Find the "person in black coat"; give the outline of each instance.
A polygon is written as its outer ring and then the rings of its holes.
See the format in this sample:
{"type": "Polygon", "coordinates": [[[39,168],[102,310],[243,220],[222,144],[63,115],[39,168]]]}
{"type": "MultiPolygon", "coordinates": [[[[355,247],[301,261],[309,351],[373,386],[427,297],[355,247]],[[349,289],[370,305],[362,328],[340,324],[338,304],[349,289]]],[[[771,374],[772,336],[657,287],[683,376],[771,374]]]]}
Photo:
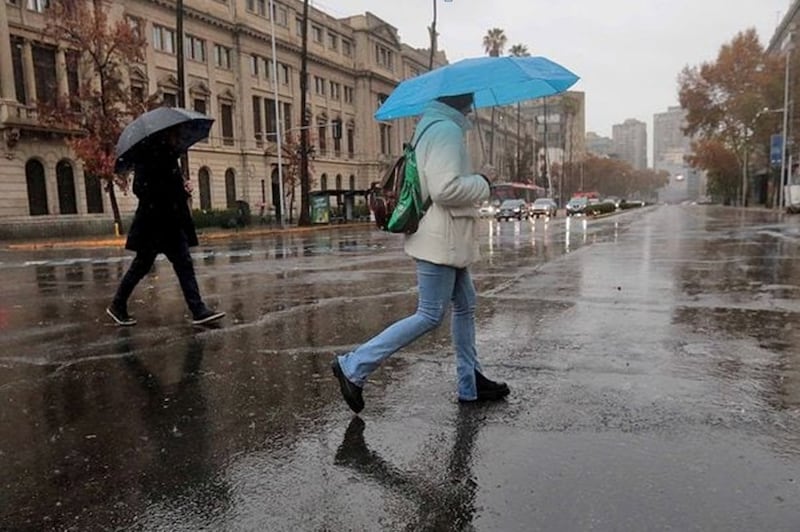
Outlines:
{"type": "Polygon", "coordinates": [[[189,193],[178,162],[180,154],[176,149],[178,132],[173,128],[154,138],[141,147],[142,155],[134,167],[133,191],[139,202],[126,242],[125,248],[136,252],[136,256],[122,279],[110,306],[105,311],[118,325],[127,326],[136,325],[136,320],[127,313],[127,301],[137,284],[151,269],[158,254],[163,253],[171,263],[179,281],[186,302],[193,317],[193,323],[202,324],[222,318],[225,314],[213,311],[206,306],[200,295],[189,248],[198,245],[198,240],[188,203],[189,193]]]}

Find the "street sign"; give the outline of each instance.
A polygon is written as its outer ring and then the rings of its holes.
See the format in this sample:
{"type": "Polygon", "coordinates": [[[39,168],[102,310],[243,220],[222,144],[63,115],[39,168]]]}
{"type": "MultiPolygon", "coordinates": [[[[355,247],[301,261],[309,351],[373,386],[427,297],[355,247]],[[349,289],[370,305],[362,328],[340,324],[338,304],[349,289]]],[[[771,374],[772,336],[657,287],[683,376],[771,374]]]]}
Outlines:
{"type": "Polygon", "coordinates": [[[783,152],[783,139],[782,135],[778,134],[772,134],[770,140],[770,161],[771,165],[776,166],[780,166],[783,152]]]}

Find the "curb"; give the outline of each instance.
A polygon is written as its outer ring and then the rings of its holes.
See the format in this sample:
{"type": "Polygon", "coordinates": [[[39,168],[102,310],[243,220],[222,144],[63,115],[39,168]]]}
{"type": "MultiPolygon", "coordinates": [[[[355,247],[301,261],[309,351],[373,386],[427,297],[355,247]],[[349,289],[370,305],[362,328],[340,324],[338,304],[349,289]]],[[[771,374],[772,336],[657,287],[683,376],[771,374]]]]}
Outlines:
{"type": "MultiPolygon", "coordinates": [[[[346,228],[362,228],[374,226],[374,222],[357,222],[345,224],[306,226],[294,226],[283,228],[264,228],[244,229],[236,231],[214,231],[206,233],[198,231],[198,239],[201,245],[210,241],[280,234],[293,234],[336,230],[346,228]]],[[[126,236],[88,239],[36,241],[6,244],[2,249],[14,251],[28,251],[50,249],[81,249],[114,248],[124,249],[126,241],[126,236]]]]}

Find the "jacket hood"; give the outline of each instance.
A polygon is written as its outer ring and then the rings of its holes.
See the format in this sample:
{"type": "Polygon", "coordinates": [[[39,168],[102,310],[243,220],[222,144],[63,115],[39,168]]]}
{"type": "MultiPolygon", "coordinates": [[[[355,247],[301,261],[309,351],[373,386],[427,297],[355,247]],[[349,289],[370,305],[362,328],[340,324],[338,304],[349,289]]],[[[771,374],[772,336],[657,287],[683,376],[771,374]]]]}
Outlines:
{"type": "Polygon", "coordinates": [[[446,119],[454,122],[463,129],[467,129],[470,127],[470,123],[467,117],[459,111],[445,104],[438,101],[432,101],[426,106],[420,122],[428,122],[434,120],[441,120],[446,119]]]}

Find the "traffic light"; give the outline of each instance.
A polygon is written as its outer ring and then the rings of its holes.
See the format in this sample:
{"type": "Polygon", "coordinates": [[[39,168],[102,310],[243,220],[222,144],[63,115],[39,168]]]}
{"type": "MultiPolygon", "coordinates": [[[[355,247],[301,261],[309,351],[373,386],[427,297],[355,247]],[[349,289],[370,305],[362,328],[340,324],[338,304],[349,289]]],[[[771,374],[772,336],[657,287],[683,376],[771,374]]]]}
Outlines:
{"type": "Polygon", "coordinates": [[[342,138],[342,120],[337,118],[332,121],[332,134],[333,138],[338,140],[342,138]]]}

